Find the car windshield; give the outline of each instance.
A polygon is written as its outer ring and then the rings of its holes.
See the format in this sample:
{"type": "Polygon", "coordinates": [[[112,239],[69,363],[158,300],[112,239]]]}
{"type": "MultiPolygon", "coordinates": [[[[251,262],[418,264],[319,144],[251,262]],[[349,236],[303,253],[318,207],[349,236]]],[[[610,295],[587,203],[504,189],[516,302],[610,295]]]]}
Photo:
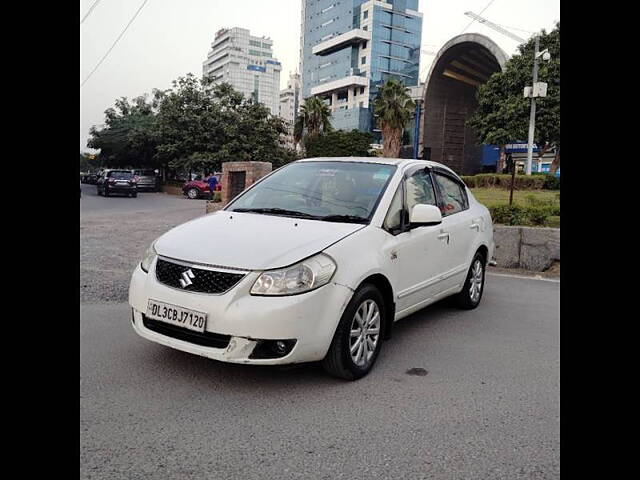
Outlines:
{"type": "Polygon", "coordinates": [[[153,170],[135,170],[134,173],[139,176],[155,176],[155,171],[153,170]]]}
{"type": "Polygon", "coordinates": [[[309,218],[328,221],[367,223],[370,219],[396,168],[392,165],[377,163],[373,159],[371,163],[359,162],[336,162],[328,161],[296,162],[276,171],[228,206],[225,210],[309,218]]]}
{"type": "Polygon", "coordinates": [[[110,172],[109,177],[115,179],[130,179],[134,176],[133,175],[130,171],[114,171],[110,172]]]}

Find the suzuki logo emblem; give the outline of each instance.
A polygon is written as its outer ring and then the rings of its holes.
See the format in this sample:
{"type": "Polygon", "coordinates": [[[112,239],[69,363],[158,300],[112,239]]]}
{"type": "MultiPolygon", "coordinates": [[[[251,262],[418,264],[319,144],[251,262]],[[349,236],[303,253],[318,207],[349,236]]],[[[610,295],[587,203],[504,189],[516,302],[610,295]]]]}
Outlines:
{"type": "Polygon", "coordinates": [[[188,270],[182,273],[182,277],[180,280],[180,285],[184,288],[188,287],[189,286],[193,284],[192,279],[196,277],[195,276],[191,269],[188,270]]]}

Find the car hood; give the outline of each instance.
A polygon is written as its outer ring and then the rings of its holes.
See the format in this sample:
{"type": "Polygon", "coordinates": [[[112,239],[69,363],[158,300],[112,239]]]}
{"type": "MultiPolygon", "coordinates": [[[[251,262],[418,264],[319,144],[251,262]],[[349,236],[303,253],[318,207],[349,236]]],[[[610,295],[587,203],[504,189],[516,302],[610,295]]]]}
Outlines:
{"type": "Polygon", "coordinates": [[[258,214],[220,211],[193,220],[174,228],[160,237],[155,244],[156,251],[160,255],[184,261],[239,269],[258,270],[278,268],[287,266],[321,251],[352,233],[365,227],[361,224],[340,223],[258,214]]]}

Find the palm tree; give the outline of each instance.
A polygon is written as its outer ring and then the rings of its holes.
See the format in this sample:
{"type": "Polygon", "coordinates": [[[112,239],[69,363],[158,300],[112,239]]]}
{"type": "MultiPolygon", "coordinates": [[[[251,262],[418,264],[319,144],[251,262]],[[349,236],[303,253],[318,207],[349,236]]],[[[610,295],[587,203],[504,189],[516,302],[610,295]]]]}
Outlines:
{"type": "Polygon", "coordinates": [[[402,140],[402,133],[409,123],[412,117],[415,108],[415,104],[411,99],[408,93],[409,89],[405,87],[403,83],[395,79],[391,79],[381,86],[377,97],[374,103],[374,111],[378,125],[382,132],[383,146],[383,157],[397,158],[399,156],[402,140]]]}
{"type": "Polygon", "coordinates": [[[308,97],[300,107],[299,112],[294,127],[294,142],[299,143],[302,138],[306,129],[306,135],[314,136],[322,132],[327,132],[332,130],[330,122],[331,112],[328,106],[318,97],[308,97]]]}

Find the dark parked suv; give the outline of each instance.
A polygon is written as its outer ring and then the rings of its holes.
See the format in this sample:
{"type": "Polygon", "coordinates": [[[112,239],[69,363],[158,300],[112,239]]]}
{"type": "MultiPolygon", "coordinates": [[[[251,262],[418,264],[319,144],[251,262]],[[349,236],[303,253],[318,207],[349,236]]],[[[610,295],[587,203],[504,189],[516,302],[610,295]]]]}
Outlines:
{"type": "Polygon", "coordinates": [[[118,193],[133,197],[137,197],[137,184],[133,173],[129,170],[105,170],[99,178],[97,182],[97,194],[107,197],[111,194],[115,194],[118,193]]]}
{"type": "Polygon", "coordinates": [[[137,178],[137,187],[139,191],[144,190],[148,190],[156,192],[160,192],[160,179],[157,173],[157,170],[149,169],[136,169],[132,171],[137,178]]]}

